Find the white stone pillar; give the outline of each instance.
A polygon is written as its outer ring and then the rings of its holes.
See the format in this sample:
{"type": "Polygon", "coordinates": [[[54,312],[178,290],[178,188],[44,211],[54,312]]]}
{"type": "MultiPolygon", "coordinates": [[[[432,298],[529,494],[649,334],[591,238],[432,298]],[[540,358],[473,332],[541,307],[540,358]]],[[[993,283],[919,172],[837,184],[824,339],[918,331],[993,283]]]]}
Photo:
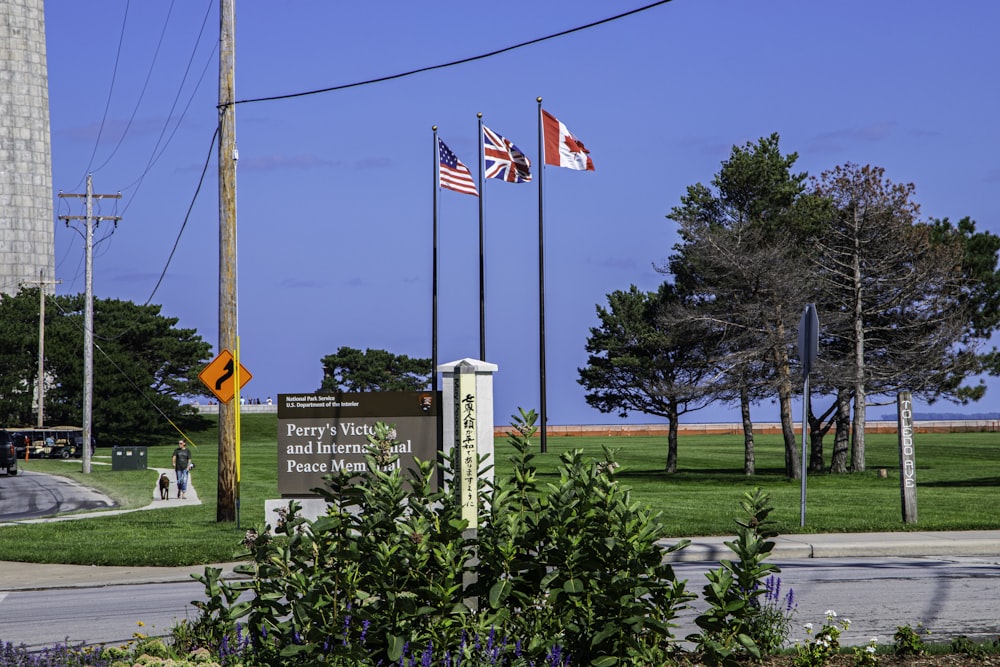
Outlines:
{"type": "MultiPolygon", "coordinates": [[[[454,470],[458,475],[462,501],[463,517],[470,521],[470,528],[477,528],[478,512],[483,480],[492,484],[494,478],[493,395],[493,376],[499,366],[488,362],[468,358],[439,365],[436,370],[442,374],[442,447],[452,457],[454,470]],[[479,479],[478,470],[484,466],[491,466],[479,479]]],[[[444,485],[454,483],[452,470],[442,476],[444,485]]]]}

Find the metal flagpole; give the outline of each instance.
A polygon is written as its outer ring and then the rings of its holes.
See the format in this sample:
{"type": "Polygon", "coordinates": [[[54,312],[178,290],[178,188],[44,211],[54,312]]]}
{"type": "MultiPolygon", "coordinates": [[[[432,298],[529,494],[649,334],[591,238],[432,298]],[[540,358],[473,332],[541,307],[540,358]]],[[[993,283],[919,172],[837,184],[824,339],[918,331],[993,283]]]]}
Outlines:
{"type": "Polygon", "coordinates": [[[484,138],[482,112],[477,113],[478,127],[479,173],[479,274],[480,308],[480,359],[486,362],[486,322],[485,299],[485,268],[484,235],[484,201],[485,197],[484,186],[484,138]]]}
{"type": "Polygon", "coordinates": [[[538,108],[538,151],[539,159],[537,172],[538,176],[538,258],[539,266],[538,270],[539,282],[539,371],[540,393],[539,403],[541,427],[540,436],[540,452],[547,453],[547,407],[546,382],[545,306],[544,275],[544,208],[543,201],[544,143],[542,111],[542,97],[538,96],[537,100],[538,108]]]}
{"type": "Polygon", "coordinates": [[[437,389],[437,377],[436,370],[438,363],[438,274],[439,270],[438,257],[438,212],[439,208],[438,199],[440,184],[439,170],[440,166],[440,161],[437,130],[437,125],[432,126],[433,134],[433,152],[434,166],[433,173],[434,177],[433,194],[433,215],[432,234],[433,238],[432,265],[432,363],[430,382],[432,391],[437,389]]]}

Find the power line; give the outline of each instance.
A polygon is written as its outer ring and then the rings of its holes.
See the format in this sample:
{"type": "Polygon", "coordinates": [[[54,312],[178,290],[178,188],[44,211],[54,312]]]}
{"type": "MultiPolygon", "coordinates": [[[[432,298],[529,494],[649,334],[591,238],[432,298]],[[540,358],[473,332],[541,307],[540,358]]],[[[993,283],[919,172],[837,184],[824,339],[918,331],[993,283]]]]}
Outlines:
{"type": "Polygon", "coordinates": [[[195,191],[190,202],[180,229],[173,245],[162,272],[156,284],[149,297],[143,305],[148,305],[159,288],[164,279],[169,266],[177,249],[179,242],[188,222],[195,203],[204,181],[207,170],[211,162],[212,152],[219,134],[219,129],[217,125],[213,134],[208,153],[195,191]]]}
{"type": "Polygon", "coordinates": [[[206,8],[201,27],[172,103],[146,166],[138,178],[124,189],[128,190],[135,186],[136,190],[125,205],[123,212],[128,209],[144,179],[169,144],[180,125],[204,77],[215,51],[213,47],[202,73],[192,92],[187,104],[181,114],[172,130],[161,148],[174,111],[179,103],[181,92],[190,75],[197,50],[203,36],[210,14],[211,5],[209,3],[206,8]]]}
{"type": "MultiPolygon", "coordinates": [[[[134,121],[149,84],[161,48],[163,43],[167,28],[174,6],[174,0],[171,0],[155,50],[153,55],[141,90],[125,127],[122,131],[117,143],[103,163],[92,171],[99,171],[110,162],[121,146],[131,127],[134,121]]],[[[120,55],[121,42],[119,45],[119,53],[120,55]]]]}
{"type": "MultiPolygon", "coordinates": [[[[359,82],[289,94],[240,100],[231,104],[234,105],[294,98],[336,91],[398,79],[426,72],[455,66],[484,59],[605,24],[666,4],[673,0],[660,0],[653,3],[603,19],[538,38],[532,39],[486,53],[453,61],[359,82]]],[[[202,186],[211,158],[211,152],[218,137],[219,130],[217,126],[210,142],[209,155],[205,162],[195,191],[189,204],[183,221],[165,265],[156,284],[144,305],[149,304],[162,284],[190,217],[192,210],[202,186]]],[[[149,163],[140,178],[125,188],[126,190],[140,183],[149,170],[162,154],[162,149],[149,163]]],[[[126,204],[125,209],[130,206],[135,192],[126,204]]]]}
{"type": "Polygon", "coordinates": [[[422,73],[455,66],[484,59],[560,37],[618,20],[671,2],[673,0],[659,0],[659,1],[617,15],[565,30],[542,37],[533,39],[486,53],[436,65],[428,66],[378,78],[313,90],[287,94],[239,100],[231,104],[238,105],[295,98],[342,90],[399,79],[422,73]]]}
{"type": "Polygon", "coordinates": [[[120,61],[122,46],[124,42],[126,21],[130,2],[126,1],[125,11],[122,21],[122,26],[113,69],[111,82],[104,110],[97,135],[94,142],[94,146],[84,175],[73,189],[77,189],[85,179],[87,175],[92,173],[91,168],[94,161],[107,118],[111,103],[115,82],[117,78],[118,66],[120,61]]]}

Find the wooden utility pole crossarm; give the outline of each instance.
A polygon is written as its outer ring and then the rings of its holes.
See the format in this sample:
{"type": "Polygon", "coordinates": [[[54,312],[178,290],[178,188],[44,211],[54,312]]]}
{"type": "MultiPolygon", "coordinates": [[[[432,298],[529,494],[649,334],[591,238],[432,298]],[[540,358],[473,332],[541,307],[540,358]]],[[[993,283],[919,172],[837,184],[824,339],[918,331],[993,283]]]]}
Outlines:
{"type": "Polygon", "coordinates": [[[37,427],[41,430],[44,426],[44,392],[45,388],[44,375],[44,342],[45,320],[45,306],[46,286],[60,284],[61,280],[44,280],[44,269],[40,269],[38,281],[25,281],[21,285],[37,285],[39,289],[39,324],[38,369],[36,393],[37,401],[37,427]]]}
{"type": "Polygon", "coordinates": [[[89,474],[91,469],[92,409],[93,383],[93,227],[103,221],[113,221],[117,224],[121,218],[117,216],[93,216],[93,200],[107,198],[120,199],[122,194],[93,194],[92,175],[87,175],[87,191],[83,194],[59,194],[60,198],[67,197],[83,198],[86,202],[86,216],[60,216],[68,225],[70,220],[85,220],[86,286],[84,336],[84,390],[82,424],[83,445],[82,470],[84,474],[89,474]]]}

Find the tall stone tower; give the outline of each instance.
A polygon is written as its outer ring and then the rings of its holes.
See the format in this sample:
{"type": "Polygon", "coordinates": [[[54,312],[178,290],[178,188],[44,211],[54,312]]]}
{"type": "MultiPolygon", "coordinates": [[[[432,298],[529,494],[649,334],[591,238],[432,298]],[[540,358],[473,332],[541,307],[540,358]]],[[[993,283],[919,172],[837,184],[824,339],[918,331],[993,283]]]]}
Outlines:
{"type": "Polygon", "coordinates": [[[54,280],[54,228],[47,67],[43,0],[1,0],[0,5],[0,294],[15,294],[25,282],[37,283],[42,269],[46,280],[54,280]]]}

